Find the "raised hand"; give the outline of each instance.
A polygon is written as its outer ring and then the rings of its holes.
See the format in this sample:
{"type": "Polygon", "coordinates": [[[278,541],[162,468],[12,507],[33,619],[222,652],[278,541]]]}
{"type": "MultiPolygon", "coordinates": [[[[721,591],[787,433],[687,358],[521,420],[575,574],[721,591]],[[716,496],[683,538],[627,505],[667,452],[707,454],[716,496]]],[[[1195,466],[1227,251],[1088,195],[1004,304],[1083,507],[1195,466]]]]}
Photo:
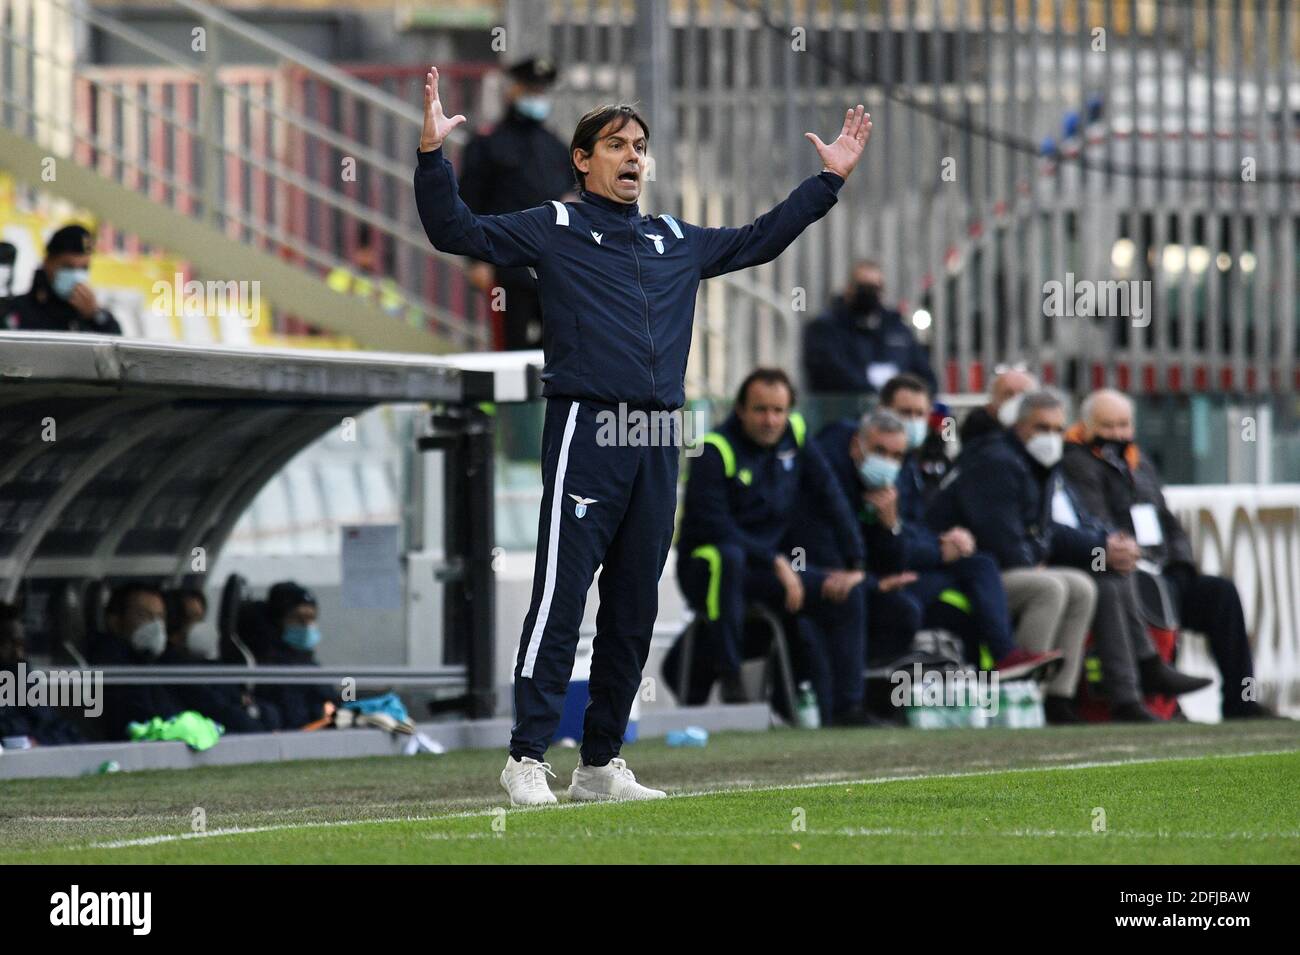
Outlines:
{"type": "Polygon", "coordinates": [[[815,147],[826,169],[846,179],[859,161],[870,136],[872,124],[862,105],[858,105],[855,109],[851,108],[847,111],[843,126],[837,138],[829,145],[825,143],[814,133],[806,131],[805,136],[815,147]]]}
{"type": "Polygon", "coordinates": [[[422,153],[439,149],[449,132],[466,121],[466,117],[460,114],[447,118],[443,110],[438,91],[438,72],[436,67],[431,67],[426,76],[424,91],[424,116],[419,148],[422,153]]]}

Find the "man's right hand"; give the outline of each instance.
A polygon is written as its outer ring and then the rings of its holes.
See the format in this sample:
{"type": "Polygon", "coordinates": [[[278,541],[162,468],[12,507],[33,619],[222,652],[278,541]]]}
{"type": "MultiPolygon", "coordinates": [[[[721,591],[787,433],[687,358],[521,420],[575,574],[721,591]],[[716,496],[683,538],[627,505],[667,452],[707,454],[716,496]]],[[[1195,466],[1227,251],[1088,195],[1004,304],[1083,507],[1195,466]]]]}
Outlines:
{"type": "Polygon", "coordinates": [[[878,578],[878,586],[880,592],[885,593],[900,589],[917,580],[919,576],[914,572],[909,571],[878,578]]]}
{"type": "Polygon", "coordinates": [[[785,608],[790,614],[798,613],[802,606],[804,595],[804,589],[802,581],[787,559],[778,555],[774,560],[774,570],[785,591],[785,608]]]}
{"type": "Polygon", "coordinates": [[[440,148],[447,135],[455,128],[466,121],[466,117],[460,113],[448,119],[444,113],[438,91],[438,72],[436,67],[431,67],[426,76],[424,91],[424,118],[419,147],[420,152],[429,152],[440,148]]]}
{"type": "Polygon", "coordinates": [[[1140,550],[1135,539],[1127,534],[1113,533],[1106,538],[1106,565],[1107,569],[1123,574],[1130,572],[1135,566],[1140,556],[1140,550]]]}

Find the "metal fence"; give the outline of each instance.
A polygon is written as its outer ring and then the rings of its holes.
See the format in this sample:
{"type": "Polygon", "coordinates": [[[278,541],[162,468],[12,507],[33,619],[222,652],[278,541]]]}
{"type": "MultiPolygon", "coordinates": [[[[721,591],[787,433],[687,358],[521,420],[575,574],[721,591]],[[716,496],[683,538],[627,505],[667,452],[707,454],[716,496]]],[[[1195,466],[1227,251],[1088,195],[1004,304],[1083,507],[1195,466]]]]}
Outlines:
{"type": "Polygon", "coordinates": [[[1051,381],[1080,389],[1106,384],[1147,392],[1290,390],[1297,385],[1296,235],[1299,206],[1295,139],[1300,87],[1290,73],[1300,45],[1300,12],[1285,0],[707,0],[506,0],[507,39],[554,56],[565,72],[560,129],[600,99],[638,100],[647,111],[657,172],[646,202],[703,224],[736,224],[755,218],[818,166],[802,132],[834,133],[847,105],[864,102],[876,126],[866,158],[835,210],[775,263],[704,291],[690,378],[693,393],[724,393],[756,362],[797,365],[799,329],[847,279],[851,261],[865,255],[883,263],[890,293],[930,345],[945,390],[982,391],[999,361],[1025,361],[1051,381]],[[1059,281],[1071,303],[1090,282],[1102,301],[1121,283],[1143,299],[1143,312],[1077,314],[1044,292],[1059,281]]]}

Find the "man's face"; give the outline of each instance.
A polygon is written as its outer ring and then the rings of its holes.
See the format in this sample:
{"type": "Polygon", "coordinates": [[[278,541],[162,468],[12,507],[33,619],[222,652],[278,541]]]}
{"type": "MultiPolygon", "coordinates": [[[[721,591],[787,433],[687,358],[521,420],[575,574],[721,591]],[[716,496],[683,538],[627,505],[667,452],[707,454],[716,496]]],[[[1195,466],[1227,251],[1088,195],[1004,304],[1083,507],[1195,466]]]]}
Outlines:
{"type": "Polygon", "coordinates": [[[202,621],[205,616],[205,611],[204,604],[198,598],[191,596],[187,596],[184,601],[185,618],[188,625],[192,626],[202,621]]]}
{"type": "Polygon", "coordinates": [[[1013,370],[1003,373],[995,378],[991,390],[990,410],[994,413],[1009,399],[1032,389],[1036,386],[1035,379],[1025,371],[1013,370]]]}
{"type": "Polygon", "coordinates": [[[573,156],[574,165],[585,175],[585,188],[592,193],[622,203],[635,203],[640,195],[648,144],[644,131],[637,121],[629,120],[620,129],[616,128],[621,120],[612,120],[601,131],[590,154],[575,149],[573,156]]]}
{"type": "Polygon", "coordinates": [[[1089,441],[1096,437],[1108,440],[1131,442],[1134,438],[1133,416],[1128,402],[1115,396],[1100,396],[1093,402],[1090,420],[1085,422],[1085,438],[1089,441]]]}
{"type": "Polygon", "coordinates": [[[165,621],[165,603],[160,593],[137,592],[132,595],[123,613],[117,617],[110,617],[108,623],[118,637],[127,638],[140,626],[155,620],[165,621]]]}
{"type": "Polygon", "coordinates": [[[874,287],[878,294],[883,294],[884,286],[884,275],[880,268],[874,265],[860,265],[853,268],[848,291],[851,298],[859,287],[868,286],[874,287]]]}
{"type": "Polygon", "coordinates": [[[1065,415],[1063,407],[1036,409],[1025,418],[1014,425],[1015,432],[1022,443],[1026,443],[1037,434],[1063,434],[1065,427],[1065,415]]]}
{"type": "Polygon", "coordinates": [[[928,419],[931,409],[931,403],[927,394],[923,392],[901,388],[893,396],[891,402],[887,407],[899,417],[905,421],[915,419],[928,419]]]}
{"type": "Polygon", "coordinates": [[[869,428],[865,434],[859,431],[854,436],[850,449],[850,453],[855,465],[859,466],[868,455],[876,455],[901,464],[907,452],[907,439],[904,431],[888,433],[875,428],[869,428]]]}
{"type": "Polygon", "coordinates": [[[745,403],[736,407],[736,412],[746,436],[761,447],[772,447],[779,442],[787,427],[790,408],[790,393],[783,384],[754,381],[748,388],[745,403]]]}
{"type": "Polygon", "coordinates": [[[52,277],[55,273],[63,269],[90,270],[91,255],[87,254],[80,254],[65,252],[47,256],[43,266],[45,273],[52,277]]]}
{"type": "Polygon", "coordinates": [[[299,605],[291,611],[285,615],[283,622],[284,627],[301,626],[310,626],[317,621],[317,608],[313,605],[304,603],[299,605]]]}

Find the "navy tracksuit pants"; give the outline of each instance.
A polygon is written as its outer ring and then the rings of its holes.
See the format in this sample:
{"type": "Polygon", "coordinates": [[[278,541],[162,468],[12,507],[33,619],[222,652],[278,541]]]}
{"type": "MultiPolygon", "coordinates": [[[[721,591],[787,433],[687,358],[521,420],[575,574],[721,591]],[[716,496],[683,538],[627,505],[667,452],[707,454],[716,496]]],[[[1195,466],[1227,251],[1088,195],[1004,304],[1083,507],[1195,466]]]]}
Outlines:
{"type": "MultiPolygon", "coordinates": [[[[844,601],[836,604],[820,594],[826,572],[810,567],[799,573],[804,586],[804,602],[790,638],[798,640],[825,720],[861,705],[864,695],[863,668],[866,627],[865,587],[861,584],[851,590],[844,601]]],[[[716,674],[737,674],[743,662],[744,622],[747,605],[759,601],[784,618],[785,591],[771,566],[755,566],[738,545],[722,545],[717,548],[719,559],[716,571],[704,557],[680,557],[678,564],[678,580],[691,608],[702,615],[716,674]],[[711,586],[716,598],[710,599],[711,586]]]]}
{"type": "Polygon", "coordinates": [[[916,580],[904,589],[923,608],[929,608],[943,591],[951,588],[960,591],[970,602],[969,626],[962,635],[971,660],[979,660],[979,644],[987,646],[994,660],[1000,659],[1015,649],[1011,619],[1000,570],[993,558],[986,553],[978,553],[946,563],[939,568],[921,572],[916,580]]]}
{"type": "Polygon", "coordinates": [[[658,426],[621,434],[617,426],[618,406],[584,399],[548,398],[542,443],[543,493],[531,604],[525,619],[514,677],[515,720],[510,747],[511,756],[541,759],[556,731],[571,674],[588,591],[599,567],[599,602],[581,754],[586,765],[603,766],[619,753],[648,652],[657,612],[658,583],[673,536],[680,447],[680,420],[650,417],[658,426]]]}

